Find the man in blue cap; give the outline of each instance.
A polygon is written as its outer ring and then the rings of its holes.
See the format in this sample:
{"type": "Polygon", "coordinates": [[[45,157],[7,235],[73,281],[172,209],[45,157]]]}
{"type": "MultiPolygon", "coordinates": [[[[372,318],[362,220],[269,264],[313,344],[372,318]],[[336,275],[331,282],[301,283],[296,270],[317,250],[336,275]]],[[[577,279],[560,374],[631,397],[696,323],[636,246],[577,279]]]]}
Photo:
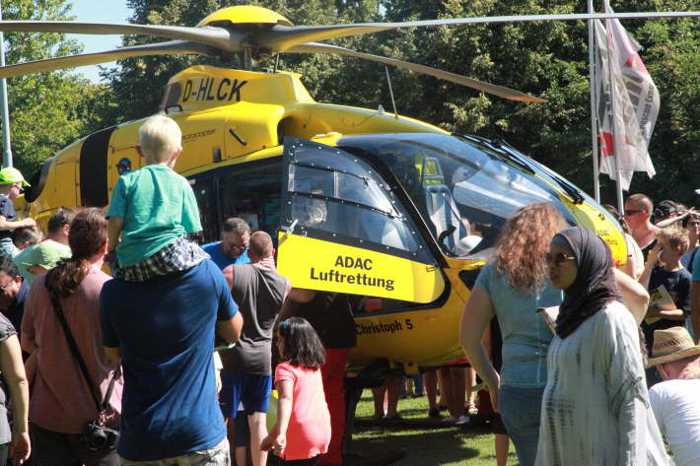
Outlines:
{"type": "Polygon", "coordinates": [[[0,255],[4,255],[12,257],[18,252],[12,240],[12,233],[15,229],[25,227],[35,227],[36,223],[33,219],[29,218],[18,220],[13,202],[21,193],[24,187],[31,186],[26,181],[20,171],[12,167],[6,167],[0,170],[0,255]]]}

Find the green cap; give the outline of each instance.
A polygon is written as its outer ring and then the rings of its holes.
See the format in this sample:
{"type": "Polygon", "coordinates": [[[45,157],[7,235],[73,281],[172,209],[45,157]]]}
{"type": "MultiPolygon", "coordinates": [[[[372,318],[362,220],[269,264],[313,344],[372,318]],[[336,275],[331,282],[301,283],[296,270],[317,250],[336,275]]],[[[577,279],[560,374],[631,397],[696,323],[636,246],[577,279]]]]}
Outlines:
{"type": "Polygon", "coordinates": [[[11,184],[20,183],[24,187],[29,187],[30,185],[24,178],[21,172],[17,169],[13,167],[5,167],[0,170],[0,185],[7,185],[11,184]]]}

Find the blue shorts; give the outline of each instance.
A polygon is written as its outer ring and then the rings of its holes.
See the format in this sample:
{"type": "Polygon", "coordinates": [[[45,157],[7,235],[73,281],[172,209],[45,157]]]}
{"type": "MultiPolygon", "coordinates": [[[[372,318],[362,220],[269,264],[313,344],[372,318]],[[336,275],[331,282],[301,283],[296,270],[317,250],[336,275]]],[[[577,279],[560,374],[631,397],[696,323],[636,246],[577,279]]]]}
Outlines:
{"type": "Polygon", "coordinates": [[[238,412],[239,403],[241,404],[246,415],[250,415],[254,413],[265,413],[268,411],[269,403],[272,387],[272,377],[269,375],[262,375],[239,373],[227,373],[222,371],[221,375],[222,381],[222,389],[220,399],[221,408],[224,416],[235,419],[238,412]]]}

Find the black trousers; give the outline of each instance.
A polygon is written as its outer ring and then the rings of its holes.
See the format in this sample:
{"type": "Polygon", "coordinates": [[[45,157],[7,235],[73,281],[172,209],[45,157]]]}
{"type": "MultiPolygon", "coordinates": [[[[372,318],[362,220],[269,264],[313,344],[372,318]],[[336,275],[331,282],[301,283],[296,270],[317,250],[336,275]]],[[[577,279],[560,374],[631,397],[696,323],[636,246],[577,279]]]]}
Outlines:
{"type": "Polygon", "coordinates": [[[284,460],[274,455],[270,455],[268,462],[269,462],[271,466],[316,466],[318,461],[319,457],[317,456],[313,458],[301,460],[284,460]]]}
{"type": "Polygon", "coordinates": [[[79,466],[83,465],[90,466],[120,466],[120,459],[115,450],[105,456],[97,457],[82,446],[79,441],[80,434],[69,434],[51,431],[30,423],[30,432],[32,447],[31,466],[79,466]]]}

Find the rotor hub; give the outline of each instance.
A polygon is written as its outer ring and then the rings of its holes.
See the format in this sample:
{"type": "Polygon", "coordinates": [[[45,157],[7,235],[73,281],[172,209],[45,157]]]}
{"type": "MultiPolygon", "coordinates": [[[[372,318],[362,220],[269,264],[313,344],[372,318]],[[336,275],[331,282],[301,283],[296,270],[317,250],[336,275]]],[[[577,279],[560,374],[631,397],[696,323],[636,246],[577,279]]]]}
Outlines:
{"type": "Polygon", "coordinates": [[[276,25],[293,26],[293,23],[283,16],[278,13],[263,7],[246,5],[248,6],[235,6],[221,9],[214,12],[207,16],[196,27],[215,26],[220,26],[226,23],[238,25],[243,25],[247,24],[254,25],[276,25]]]}

